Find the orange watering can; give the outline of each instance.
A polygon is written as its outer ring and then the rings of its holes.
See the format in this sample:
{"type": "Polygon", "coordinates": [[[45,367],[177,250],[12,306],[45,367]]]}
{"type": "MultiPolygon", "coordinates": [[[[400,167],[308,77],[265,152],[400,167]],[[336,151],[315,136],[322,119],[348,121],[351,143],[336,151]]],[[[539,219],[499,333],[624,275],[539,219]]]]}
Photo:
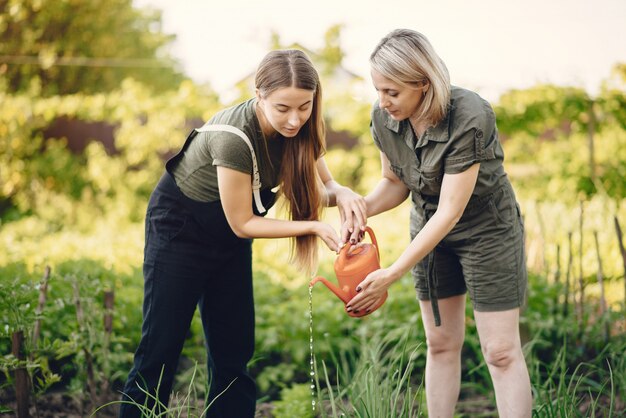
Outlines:
{"type": "MultiPolygon", "coordinates": [[[[325,285],[338,297],[346,304],[357,294],[356,288],[363,279],[370,273],[380,268],[380,259],[378,246],[373,230],[367,226],[365,231],[369,234],[372,244],[362,244],[350,251],[351,245],[347,244],[342,248],[334,264],[334,269],[338,282],[338,286],[322,277],[316,277],[310,282],[309,286],[313,286],[316,282],[321,282],[325,285]]],[[[387,297],[387,291],[376,305],[370,312],[362,311],[358,313],[350,312],[344,307],[348,315],[354,317],[362,317],[372,312],[380,307],[385,301],[387,297]]]]}

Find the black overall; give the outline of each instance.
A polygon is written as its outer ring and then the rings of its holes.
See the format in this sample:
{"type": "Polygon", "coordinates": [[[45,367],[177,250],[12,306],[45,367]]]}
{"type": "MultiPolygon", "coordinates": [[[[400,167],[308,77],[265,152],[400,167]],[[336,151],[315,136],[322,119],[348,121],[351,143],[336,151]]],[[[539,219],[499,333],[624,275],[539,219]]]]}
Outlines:
{"type": "MultiPolygon", "coordinates": [[[[209,408],[207,417],[232,418],[252,418],[255,412],[256,390],[254,381],[247,372],[247,365],[254,352],[254,307],[252,281],[252,240],[238,238],[229,226],[220,202],[199,202],[186,197],[177,186],[170,172],[197,133],[193,131],[188,137],[182,150],[166,164],[167,172],[163,175],[151,196],[148,207],[145,226],[143,323],[141,340],[135,355],[134,364],[125,386],[123,400],[144,404],[146,396],[139,387],[154,395],[158,386],[158,397],[160,404],[167,405],[181,351],[197,305],[199,306],[206,342],[211,393],[209,401],[233,383],[209,408]]],[[[141,410],[134,405],[122,404],[119,417],[141,417],[141,410]]],[[[274,203],[274,193],[267,189],[260,192],[265,207],[269,209],[274,203]]],[[[153,403],[148,396],[149,411],[153,403]]]]}

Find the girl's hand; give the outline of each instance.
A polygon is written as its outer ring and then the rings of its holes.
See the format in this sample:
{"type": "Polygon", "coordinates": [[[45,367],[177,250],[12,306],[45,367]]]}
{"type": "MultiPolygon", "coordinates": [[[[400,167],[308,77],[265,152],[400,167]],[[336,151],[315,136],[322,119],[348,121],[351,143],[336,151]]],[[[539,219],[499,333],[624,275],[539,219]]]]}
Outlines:
{"type": "Polygon", "coordinates": [[[315,234],[324,241],[327,247],[338,254],[342,246],[342,242],[340,238],[337,234],[333,227],[326,223],[318,221],[316,220],[314,230],[315,234]]]}
{"type": "Polygon", "coordinates": [[[368,312],[375,307],[393,282],[397,279],[393,273],[388,268],[376,270],[370,273],[357,287],[358,294],[351,300],[347,303],[347,310],[357,313],[364,311],[368,312]]]}
{"type": "Polygon", "coordinates": [[[359,241],[359,233],[363,231],[367,223],[367,207],[364,198],[347,187],[341,187],[336,193],[336,200],[340,213],[342,227],[341,232],[342,242],[349,242],[353,244],[359,241]]]}

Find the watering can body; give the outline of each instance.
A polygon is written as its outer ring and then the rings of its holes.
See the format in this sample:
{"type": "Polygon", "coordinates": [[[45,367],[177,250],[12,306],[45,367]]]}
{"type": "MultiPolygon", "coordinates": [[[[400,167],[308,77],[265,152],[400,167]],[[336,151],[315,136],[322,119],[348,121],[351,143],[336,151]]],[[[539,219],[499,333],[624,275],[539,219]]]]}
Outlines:
{"type": "MultiPolygon", "coordinates": [[[[316,282],[321,282],[347,305],[350,300],[357,295],[356,288],[367,275],[373,271],[380,269],[380,259],[378,245],[374,234],[371,228],[367,227],[366,231],[369,235],[372,243],[364,243],[350,251],[350,245],[345,245],[340,252],[334,264],[334,268],[338,283],[337,285],[322,277],[316,277],[309,283],[312,287],[316,282]]],[[[344,308],[349,316],[356,317],[362,317],[372,312],[380,307],[385,301],[387,297],[387,291],[375,307],[368,312],[364,311],[356,313],[354,311],[348,312],[346,306],[344,308]]]]}

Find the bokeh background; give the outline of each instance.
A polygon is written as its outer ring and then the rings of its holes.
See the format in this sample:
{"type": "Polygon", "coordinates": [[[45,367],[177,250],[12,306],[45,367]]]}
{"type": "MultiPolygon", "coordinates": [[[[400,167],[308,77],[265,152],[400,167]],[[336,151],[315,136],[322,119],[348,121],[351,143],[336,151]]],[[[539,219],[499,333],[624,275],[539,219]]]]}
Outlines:
{"type": "MultiPolygon", "coordinates": [[[[151,192],[163,171],[164,161],[180,147],[189,131],[223,108],[252,96],[254,68],[265,53],[276,48],[301,48],[309,54],[322,76],[328,148],[326,159],[337,181],[363,194],[372,189],[380,177],[380,162],[369,132],[369,114],[375,95],[369,78],[368,55],[379,39],[394,28],[408,27],[426,34],[449,67],[453,83],[477,91],[494,106],[507,170],[520,201],[526,226],[527,261],[530,273],[529,301],[520,324],[533,386],[536,416],[619,416],[626,413],[625,255],[621,241],[626,223],[626,3],[617,0],[528,2],[319,1],[308,5],[284,1],[0,0],[0,345],[0,413],[62,417],[77,416],[114,416],[119,394],[140,335],[143,279],[141,273],[145,209],[151,192]]],[[[259,387],[258,417],[354,416],[426,416],[422,387],[426,342],[409,275],[392,287],[386,305],[363,321],[346,317],[342,303],[323,287],[313,290],[313,326],[310,330],[309,279],[289,263],[288,240],[257,240],[254,245],[257,328],[255,359],[250,366],[259,387]],[[310,375],[311,335],[313,339],[314,375],[310,375]]],[[[495,416],[495,401],[469,308],[459,416],[495,416]]],[[[188,416],[202,416],[206,390],[205,351],[199,318],[195,318],[184,349],[173,404],[189,407],[188,416]]],[[[377,234],[383,265],[393,262],[408,243],[408,203],[368,221],[377,234]]],[[[323,250],[318,274],[332,278],[333,254],[323,250]]],[[[328,209],[324,218],[338,227],[336,210],[328,209]]]]}

